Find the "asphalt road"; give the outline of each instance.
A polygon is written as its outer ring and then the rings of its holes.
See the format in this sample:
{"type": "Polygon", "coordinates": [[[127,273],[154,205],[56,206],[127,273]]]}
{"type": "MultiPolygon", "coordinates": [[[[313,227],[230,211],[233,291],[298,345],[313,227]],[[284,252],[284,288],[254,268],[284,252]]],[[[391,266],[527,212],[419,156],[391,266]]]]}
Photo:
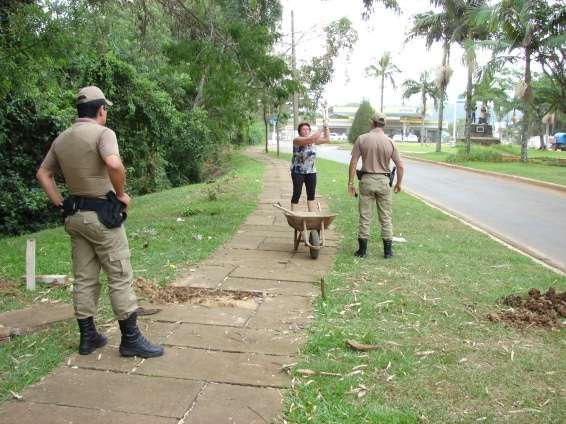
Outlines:
{"type": "MultiPolygon", "coordinates": [[[[406,171],[403,185],[404,189],[486,231],[544,262],[566,272],[566,193],[522,182],[442,166],[404,159],[406,171]]],[[[351,152],[337,149],[333,146],[318,146],[318,156],[342,163],[349,163],[351,152]]],[[[290,151],[290,144],[283,144],[281,150],[290,151]]]]}

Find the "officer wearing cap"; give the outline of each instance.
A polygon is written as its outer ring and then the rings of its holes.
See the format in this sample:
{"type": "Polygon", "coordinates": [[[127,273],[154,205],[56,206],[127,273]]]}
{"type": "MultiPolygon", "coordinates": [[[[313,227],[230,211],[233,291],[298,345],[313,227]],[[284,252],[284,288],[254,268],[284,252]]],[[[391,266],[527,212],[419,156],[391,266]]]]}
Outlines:
{"type": "Polygon", "coordinates": [[[355,142],[352,153],[349,169],[348,192],[352,195],[357,195],[356,189],[354,185],[354,178],[358,161],[361,156],[362,164],[361,175],[359,185],[359,218],[358,239],[359,249],[353,254],[358,257],[365,257],[367,253],[367,246],[370,233],[371,210],[374,201],[377,206],[378,215],[381,226],[381,236],[384,248],[384,258],[392,258],[392,240],[393,236],[392,217],[392,204],[390,178],[392,171],[390,167],[390,160],[394,162],[397,168],[397,179],[394,189],[395,193],[400,192],[404,171],[403,164],[400,158],[398,150],[394,143],[384,132],[386,117],[383,113],[377,112],[373,116],[370,122],[371,130],[367,133],[360,135],[355,142]]]}
{"type": "Polygon", "coordinates": [[[54,140],[36,175],[39,182],[52,204],[64,210],[65,228],[71,239],[74,280],[73,289],[73,301],[80,332],[79,353],[85,355],[107,344],[107,338],[97,331],[94,323],[100,291],[99,273],[102,267],[108,278],[109,293],[113,312],[118,320],[122,336],[119,351],[122,356],[156,357],[163,355],[163,347],[151,344],[141,333],[137,325],[137,299],[131,284],[133,276],[127,237],[121,220],[110,228],[99,219],[110,209],[112,199],[124,210],[131,200],[124,190],[125,172],[119,153],[116,135],[112,130],[104,126],[107,116],[107,107],[112,105],[98,87],[91,86],[80,89],[76,100],[78,120],[54,140]],[[60,170],[71,195],[64,201],[53,178],[60,170]]]}

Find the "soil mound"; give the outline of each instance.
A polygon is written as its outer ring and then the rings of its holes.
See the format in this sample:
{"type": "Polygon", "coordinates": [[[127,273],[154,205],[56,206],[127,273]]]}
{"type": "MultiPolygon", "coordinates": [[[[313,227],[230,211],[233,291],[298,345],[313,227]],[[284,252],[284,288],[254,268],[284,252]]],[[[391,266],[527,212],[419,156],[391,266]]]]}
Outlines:
{"type": "Polygon", "coordinates": [[[262,301],[262,296],[260,293],[236,291],[231,291],[184,287],[176,287],[170,286],[164,287],[160,287],[142,278],[139,278],[133,281],[133,286],[139,296],[153,303],[165,304],[170,303],[183,303],[198,304],[208,306],[226,306],[253,309],[257,306],[257,302],[262,301]]]}
{"type": "Polygon", "coordinates": [[[514,327],[523,328],[532,326],[536,326],[551,329],[560,329],[565,327],[566,319],[566,291],[557,293],[555,289],[551,287],[543,295],[538,289],[533,288],[528,291],[528,295],[526,299],[516,294],[509,295],[503,298],[498,301],[501,305],[509,307],[498,312],[488,314],[488,319],[494,322],[503,322],[514,327]]]}

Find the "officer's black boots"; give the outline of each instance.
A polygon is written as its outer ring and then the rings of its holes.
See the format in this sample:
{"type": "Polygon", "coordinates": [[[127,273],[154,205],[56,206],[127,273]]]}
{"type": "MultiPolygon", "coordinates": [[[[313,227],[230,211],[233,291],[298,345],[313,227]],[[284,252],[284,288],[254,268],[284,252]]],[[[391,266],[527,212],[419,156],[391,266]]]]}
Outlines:
{"type": "Polygon", "coordinates": [[[366,239],[358,238],[359,249],[354,253],[354,256],[363,258],[366,257],[367,252],[367,248],[368,240],[366,239]]]}
{"type": "Polygon", "coordinates": [[[392,258],[392,240],[389,240],[383,239],[384,253],[384,258],[387,259],[392,258]]]}
{"type": "Polygon", "coordinates": [[[93,317],[82,319],[77,319],[78,325],[79,325],[80,335],[79,354],[86,355],[91,353],[98,348],[105,346],[107,343],[107,338],[103,335],[97,332],[94,322],[93,317]]]}
{"type": "Polygon", "coordinates": [[[122,335],[121,342],[119,349],[121,355],[127,357],[137,356],[143,358],[148,358],[157,357],[163,355],[164,351],[162,346],[153,344],[144,337],[137,325],[137,313],[133,311],[127,319],[118,321],[122,335]]]}

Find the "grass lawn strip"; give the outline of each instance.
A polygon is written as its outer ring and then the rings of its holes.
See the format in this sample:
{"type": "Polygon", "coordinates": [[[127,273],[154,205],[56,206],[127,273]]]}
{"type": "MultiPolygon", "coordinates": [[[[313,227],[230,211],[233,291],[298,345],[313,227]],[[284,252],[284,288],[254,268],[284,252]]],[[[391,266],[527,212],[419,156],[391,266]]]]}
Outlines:
{"type": "Polygon", "coordinates": [[[498,299],[513,293],[525,296],[530,288],[566,290],[566,278],[558,275],[438,211],[403,193],[394,196],[394,235],[405,237],[408,243],[394,243],[394,259],[386,261],[382,259],[382,248],[374,219],[367,260],[354,259],[357,225],[357,202],[346,194],[347,172],[346,166],[318,159],[318,191],[329,198],[332,210],[339,213],[335,224],[344,237],[333,270],[326,278],[327,301],[318,300],[316,317],[300,362],[296,367],[294,385],[285,402],[286,418],[293,423],[321,422],[328,423],[496,422],[543,423],[559,422],[565,418],[566,398],[566,364],[563,358],[566,347],[565,330],[552,331],[536,328],[515,329],[488,320],[487,315],[506,306],[496,304],[498,299]],[[345,346],[346,340],[379,345],[379,350],[359,352],[345,346]]]}
{"type": "MultiPolygon", "coordinates": [[[[134,198],[126,226],[131,248],[134,275],[164,285],[172,281],[179,272],[202,260],[232,236],[256,205],[258,196],[261,191],[264,165],[236,153],[227,165],[229,172],[213,183],[189,185],[158,193],[134,198]]],[[[15,290],[12,282],[18,281],[25,272],[25,257],[26,239],[36,238],[36,274],[72,274],[70,258],[70,245],[68,237],[61,227],[19,237],[0,239],[0,312],[21,308],[34,302],[47,301],[59,301],[72,302],[70,287],[47,288],[40,285],[35,292],[26,292],[20,283],[15,290]]],[[[28,385],[38,380],[61,362],[76,349],[78,340],[76,322],[59,324],[52,328],[35,334],[18,337],[0,347],[0,401],[8,399],[28,385]]],[[[102,324],[113,319],[105,283],[100,298],[98,322],[102,324]]]]}
{"type": "MultiPolygon", "coordinates": [[[[449,158],[457,153],[458,148],[453,147],[443,146],[441,153],[435,153],[435,146],[432,144],[421,145],[417,144],[397,143],[400,152],[406,156],[430,160],[437,162],[443,162],[452,163],[461,166],[482,170],[496,172],[539,180],[566,186],[566,165],[557,166],[545,164],[554,161],[566,161],[566,152],[556,151],[541,151],[533,149],[529,149],[529,159],[538,162],[525,164],[517,161],[511,162],[489,162],[477,161],[449,162],[449,158]]],[[[516,157],[520,154],[519,150],[517,146],[496,146],[491,148],[497,152],[501,152],[505,155],[516,157]]],[[[480,152],[487,149],[479,146],[473,146],[474,149],[480,152]]]]}

